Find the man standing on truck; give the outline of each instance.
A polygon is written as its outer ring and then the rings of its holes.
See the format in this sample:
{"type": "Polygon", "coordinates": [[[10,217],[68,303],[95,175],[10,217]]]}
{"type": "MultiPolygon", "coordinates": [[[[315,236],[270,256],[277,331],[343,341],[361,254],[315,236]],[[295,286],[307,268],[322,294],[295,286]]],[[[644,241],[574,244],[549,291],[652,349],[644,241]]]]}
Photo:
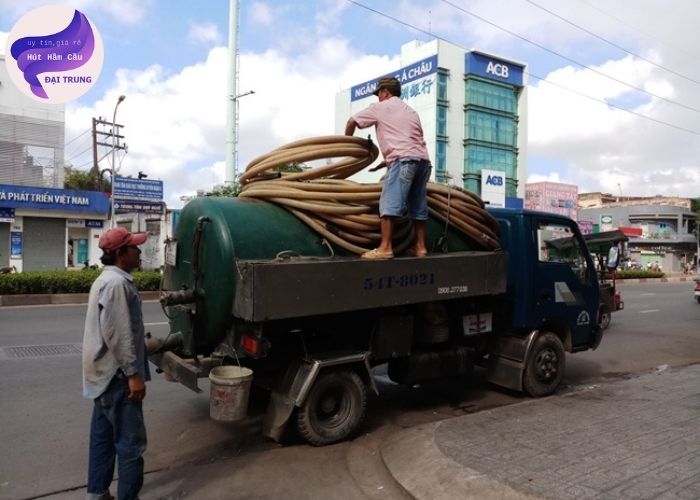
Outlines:
{"type": "Polygon", "coordinates": [[[147,233],[133,234],[124,228],[119,227],[108,230],[100,237],[98,245],[104,251],[100,261],[106,266],[90,289],[83,341],[83,392],[85,397],[94,400],[90,432],[87,499],[112,499],[109,490],[117,457],[119,478],[117,493],[119,499],[136,499],[142,486],[144,465],[142,456],[147,442],[142,409],[142,402],[146,394],[145,381],[150,380],[146,349],[141,300],[130,273],[140,265],[140,245],[146,241],[147,233]]]}
{"type": "Polygon", "coordinates": [[[345,135],[353,136],[356,128],[363,129],[372,126],[376,126],[377,140],[384,159],[377,168],[387,167],[380,199],[380,217],[381,239],[380,246],[361,255],[364,259],[390,259],[394,256],[392,243],[394,220],[405,213],[407,205],[409,217],[413,220],[416,239],[413,246],[407,251],[408,255],[422,257],[427,254],[425,239],[425,222],[428,217],[427,194],[427,185],[432,168],[426,147],[421,123],[417,112],[401,100],[401,83],[395,78],[381,78],[373,94],[379,97],[379,102],[373,104],[348,119],[345,130],[345,135]]]}

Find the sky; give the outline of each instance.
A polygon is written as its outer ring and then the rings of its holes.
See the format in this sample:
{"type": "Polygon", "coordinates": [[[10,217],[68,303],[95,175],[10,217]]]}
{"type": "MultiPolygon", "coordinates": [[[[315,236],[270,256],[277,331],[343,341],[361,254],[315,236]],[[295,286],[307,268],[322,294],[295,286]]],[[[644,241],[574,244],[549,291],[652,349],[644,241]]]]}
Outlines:
{"type": "MultiPolygon", "coordinates": [[[[239,99],[238,172],[255,157],[297,139],[334,134],[335,93],[399,68],[398,54],[403,43],[437,37],[467,49],[474,48],[528,63],[528,115],[527,182],[549,181],[577,184],[580,192],[601,191],[615,195],[700,197],[700,29],[700,3],[695,0],[498,0],[239,0],[239,93],[255,92],[239,99]]],[[[226,85],[229,3],[223,0],[122,0],[116,3],[94,0],[66,0],[60,3],[82,11],[99,31],[105,46],[104,66],[96,84],[79,99],[66,104],[66,162],[85,170],[91,165],[91,118],[101,116],[110,121],[119,95],[127,96],[118,109],[117,122],[123,124],[129,153],[116,155],[120,176],[146,172],[150,179],[163,179],[167,206],[178,209],[187,197],[223,184],[225,163],[226,85]]],[[[0,51],[4,51],[8,33],[23,14],[36,7],[60,2],[0,0],[0,51]]],[[[111,167],[109,154],[100,164],[101,168],[111,167]]]]}

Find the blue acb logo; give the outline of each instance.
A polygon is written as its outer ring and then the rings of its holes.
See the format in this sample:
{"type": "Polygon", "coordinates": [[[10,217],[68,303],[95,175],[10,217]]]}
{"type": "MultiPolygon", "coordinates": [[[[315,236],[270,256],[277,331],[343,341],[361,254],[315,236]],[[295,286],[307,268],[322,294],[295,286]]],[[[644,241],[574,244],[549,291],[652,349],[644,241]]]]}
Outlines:
{"type": "Polygon", "coordinates": [[[488,175],[486,179],[486,183],[487,185],[498,186],[502,186],[504,183],[503,177],[499,175],[488,175]]]}

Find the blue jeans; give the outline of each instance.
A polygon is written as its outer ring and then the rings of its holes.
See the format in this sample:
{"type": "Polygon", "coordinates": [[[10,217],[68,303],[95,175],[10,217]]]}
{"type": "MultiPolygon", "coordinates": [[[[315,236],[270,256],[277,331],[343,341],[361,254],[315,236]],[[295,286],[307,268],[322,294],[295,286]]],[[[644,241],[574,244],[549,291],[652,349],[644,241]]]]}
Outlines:
{"type": "Polygon", "coordinates": [[[429,161],[416,158],[402,158],[391,163],[388,168],[380,198],[380,216],[403,216],[407,211],[410,218],[414,220],[428,220],[427,183],[430,177],[432,167],[429,161]]]}
{"type": "Polygon", "coordinates": [[[142,456],[146,448],[147,441],[141,401],[128,400],[128,383],[125,377],[115,376],[105,392],[95,399],[91,423],[88,472],[87,499],[108,498],[109,488],[112,481],[115,465],[115,458],[118,458],[118,481],[117,496],[118,500],[136,499],[143,483],[144,462],[142,456]]]}

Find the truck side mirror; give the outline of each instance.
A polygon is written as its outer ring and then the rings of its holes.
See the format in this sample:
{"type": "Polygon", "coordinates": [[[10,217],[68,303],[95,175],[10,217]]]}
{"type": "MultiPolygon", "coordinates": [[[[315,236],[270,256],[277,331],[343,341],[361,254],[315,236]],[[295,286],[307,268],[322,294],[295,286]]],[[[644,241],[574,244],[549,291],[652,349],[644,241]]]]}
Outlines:
{"type": "Polygon", "coordinates": [[[606,267],[610,270],[614,270],[618,267],[619,255],[619,249],[617,246],[613,246],[609,249],[606,267]]]}

